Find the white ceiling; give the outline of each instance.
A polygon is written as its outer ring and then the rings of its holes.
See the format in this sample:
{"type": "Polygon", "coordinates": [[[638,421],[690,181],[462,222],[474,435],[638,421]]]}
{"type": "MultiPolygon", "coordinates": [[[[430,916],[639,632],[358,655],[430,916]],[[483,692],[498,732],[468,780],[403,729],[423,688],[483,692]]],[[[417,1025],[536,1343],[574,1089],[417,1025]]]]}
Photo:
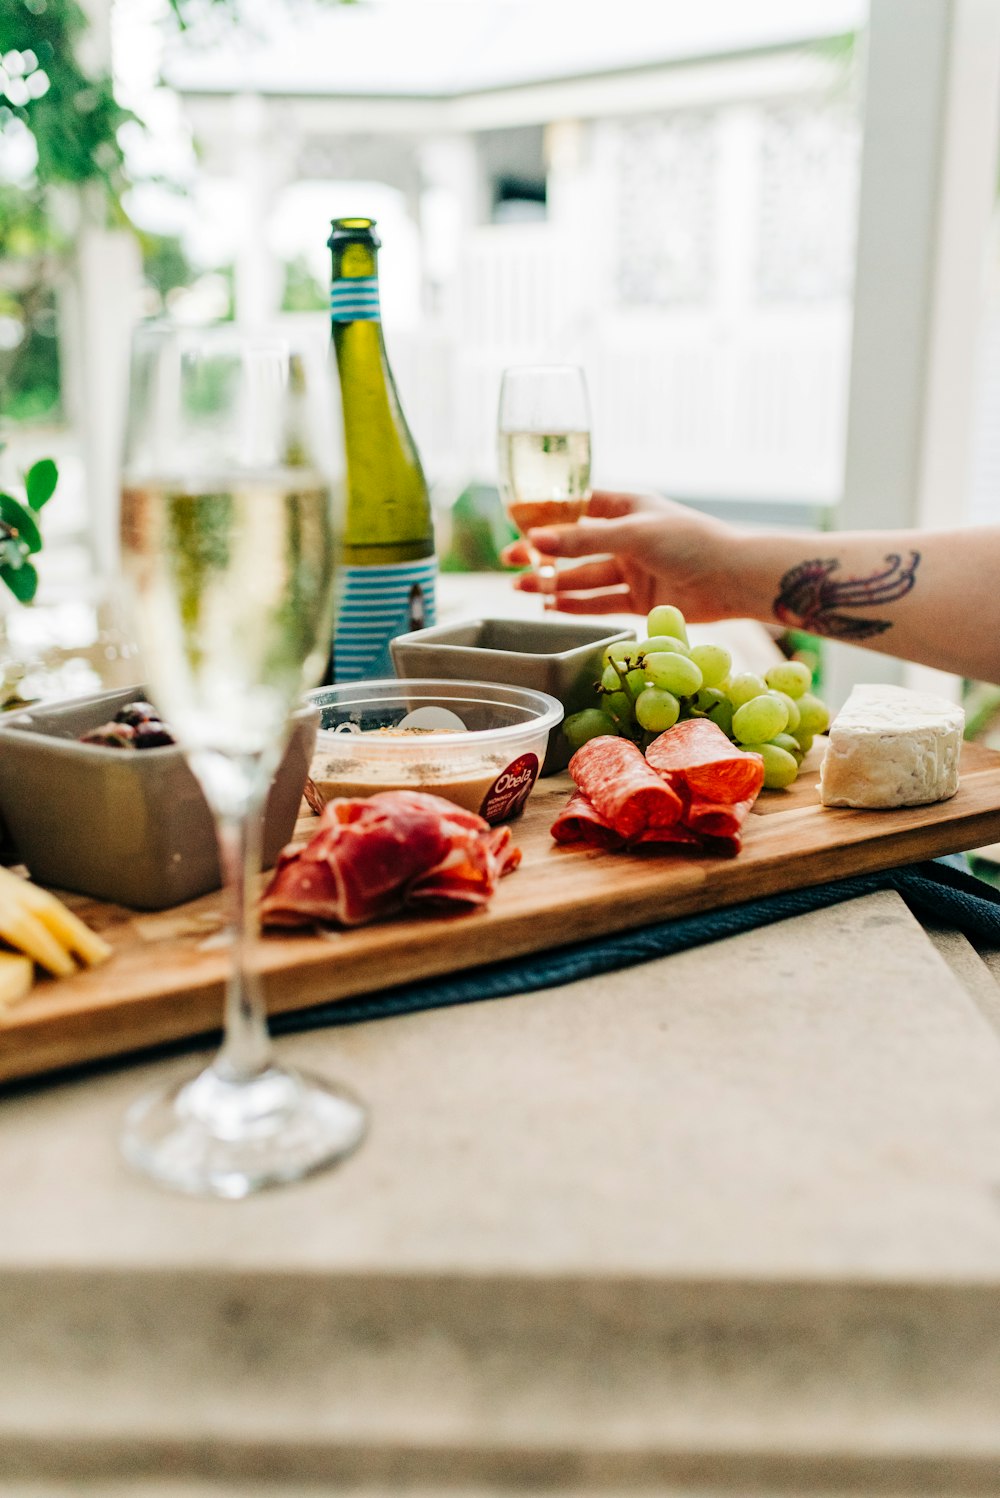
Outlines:
{"type": "Polygon", "coordinates": [[[210,16],[173,45],[165,70],[171,84],[185,90],[274,92],[331,95],[446,97],[525,83],[625,70],[653,64],[753,51],[844,33],[865,24],[868,0],[364,0],[358,5],[338,6],[310,0],[241,0],[245,23],[237,29],[210,16]]]}

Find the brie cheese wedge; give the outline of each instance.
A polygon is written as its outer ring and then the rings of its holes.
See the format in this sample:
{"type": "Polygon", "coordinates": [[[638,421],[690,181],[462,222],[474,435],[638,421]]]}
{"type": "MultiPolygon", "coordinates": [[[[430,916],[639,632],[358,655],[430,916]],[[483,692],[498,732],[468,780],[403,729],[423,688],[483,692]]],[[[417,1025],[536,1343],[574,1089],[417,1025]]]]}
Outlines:
{"type": "Polygon", "coordinates": [[[927,804],[954,796],[959,784],[959,763],[965,720],[963,709],[944,699],[892,685],[870,684],[856,686],[832,725],[819,780],[820,802],[828,807],[885,808],[927,804]]]}

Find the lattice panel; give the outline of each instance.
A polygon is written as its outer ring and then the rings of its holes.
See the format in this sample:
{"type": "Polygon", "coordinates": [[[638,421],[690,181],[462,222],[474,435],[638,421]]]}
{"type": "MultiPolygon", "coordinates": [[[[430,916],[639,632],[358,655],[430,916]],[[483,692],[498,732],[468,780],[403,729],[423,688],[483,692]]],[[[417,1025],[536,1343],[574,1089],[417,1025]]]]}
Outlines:
{"type": "Polygon", "coordinates": [[[711,297],[714,266],[714,190],[717,165],[717,127],[714,115],[681,114],[667,118],[645,118],[623,122],[620,127],[618,162],[618,211],[622,234],[617,273],[618,292],[621,302],[632,305],[701,304],[711,297]]]}
{"type": "Polygon", "coordinates": [[[760,189],[758,199],[758,248],[755,280],[757,296],[765,302],[813,300],[847,295],[851,288],[855,243],[860,147],[859,123],[837,106],[764,108],[760,118],[760,189]]]}

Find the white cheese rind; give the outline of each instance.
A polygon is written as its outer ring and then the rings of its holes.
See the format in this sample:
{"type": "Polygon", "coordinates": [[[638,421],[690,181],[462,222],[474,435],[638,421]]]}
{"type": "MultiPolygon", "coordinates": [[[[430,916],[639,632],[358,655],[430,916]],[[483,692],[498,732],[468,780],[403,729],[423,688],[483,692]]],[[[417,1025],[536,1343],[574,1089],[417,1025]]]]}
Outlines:
{"type": "Polygon", "coordinates": [[[831,726],[826,753],[821,767],[819,787],[821,804],[834,807],[885,808],[927,804],[954,796],[959,786],[959,764],[965,721],[963,709],[948,701],[926,693],[880,684],[858,685],[831,726]]]}

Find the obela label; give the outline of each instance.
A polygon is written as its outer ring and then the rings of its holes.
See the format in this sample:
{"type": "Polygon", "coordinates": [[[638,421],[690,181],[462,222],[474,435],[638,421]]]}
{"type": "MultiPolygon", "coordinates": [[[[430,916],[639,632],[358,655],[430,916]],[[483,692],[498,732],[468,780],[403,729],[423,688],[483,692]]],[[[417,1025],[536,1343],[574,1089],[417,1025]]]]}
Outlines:
{"type": "Polygon", "coordinates": [[[539,762],[536,755],[528,753],[519,757],[505,768],[497,777],[484,797],[479,814],[492,825],[498,823],[521,812],[539,774],[539,762]]]}

